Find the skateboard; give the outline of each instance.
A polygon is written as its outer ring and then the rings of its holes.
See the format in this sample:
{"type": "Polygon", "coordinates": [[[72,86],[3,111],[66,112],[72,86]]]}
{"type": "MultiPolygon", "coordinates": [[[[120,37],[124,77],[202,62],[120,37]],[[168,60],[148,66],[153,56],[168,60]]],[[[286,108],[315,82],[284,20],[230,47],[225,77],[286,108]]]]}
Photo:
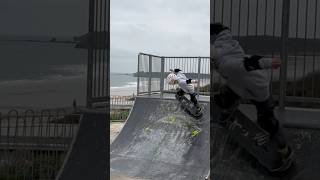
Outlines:
{"type": "Polygon", "coordinates": [[[278,150],[277,145],[274,141],[270,140],[270,134],[263,129],[257,124],[249,118],[238,108],[234,108],[232,111],[227,113],[228,114],[221,117],[222,113],[220,113],[219,118],[222,118],[220,125],[224,127],[230,135],[238,144],[252,155],[269,173],[274,174],[284,172],[290,168],[293,163],[292,152],[289,157],[284,160],[278,150]]]}

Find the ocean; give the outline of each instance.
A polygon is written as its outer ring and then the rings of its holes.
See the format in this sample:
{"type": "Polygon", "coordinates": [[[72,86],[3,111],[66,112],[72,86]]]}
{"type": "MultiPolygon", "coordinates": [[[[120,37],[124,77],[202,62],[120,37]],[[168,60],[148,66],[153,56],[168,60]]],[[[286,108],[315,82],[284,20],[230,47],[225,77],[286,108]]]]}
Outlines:
{"type": "MultiPolygon", "coordinates": [[[[85,105],[86,97],[86,87],[87,49],[74,49],[74,44],[27,42],[0,41],[0,108],[33,107],[45,108],[66,107],[70,107],[75,99],[78,105],[85,105]]],[[[131,95],[136,92],[136,78],[129,75],[118,73],[111,73],[110,81],[111,91],[111,95],[131,95]]]]}
{"type": "Polygon", "coordinates": [[[137,77],[134,77],[132,73],[110,73],[110,95],[114,95],[125,96],[130,95],[137,94],[137,77]]]}

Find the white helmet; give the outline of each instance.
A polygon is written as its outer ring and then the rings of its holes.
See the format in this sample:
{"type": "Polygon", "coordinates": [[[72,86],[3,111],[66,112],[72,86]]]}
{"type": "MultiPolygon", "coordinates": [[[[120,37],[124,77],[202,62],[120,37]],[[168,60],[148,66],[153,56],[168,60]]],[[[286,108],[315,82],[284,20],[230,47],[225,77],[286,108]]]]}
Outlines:
{"type": "Polygon", "coordinates": [[[170,85],[174,85],[176,80],[177,80],[177,78],[176,74],[172,73],[170,73],[167,77],[167,83],[170,85]]]}

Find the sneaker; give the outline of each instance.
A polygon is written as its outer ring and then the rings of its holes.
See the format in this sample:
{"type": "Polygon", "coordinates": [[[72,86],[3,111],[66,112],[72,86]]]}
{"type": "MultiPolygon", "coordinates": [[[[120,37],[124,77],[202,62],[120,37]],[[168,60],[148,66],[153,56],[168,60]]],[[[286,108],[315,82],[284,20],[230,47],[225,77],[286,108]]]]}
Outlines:
{"type": "Polygon", "coordinates": [[[280,153],[283,160],[289,159],[292,154],[292,152],[291,148],[287,145],[283,148],[278,150],[279,154],[280,153]]]}

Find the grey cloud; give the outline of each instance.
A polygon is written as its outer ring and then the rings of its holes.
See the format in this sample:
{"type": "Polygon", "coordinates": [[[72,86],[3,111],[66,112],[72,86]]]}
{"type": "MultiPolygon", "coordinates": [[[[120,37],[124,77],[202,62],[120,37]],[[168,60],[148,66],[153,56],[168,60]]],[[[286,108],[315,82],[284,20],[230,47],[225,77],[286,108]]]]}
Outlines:
{"type": "Polygon", "coordinates": [[[200,0],[196,1],[190,0],[177,0],[173,1],[161,0],[155,0],[151,1],[147,0],[132,1],[126,0],[116,0],[111,6],[111,47],[118,49],[122,49],[127,52],[126,58],[122,58],[116,57],[115,52],[111,55],[111,66],[117,67],[120,63],[115,61],[122,61],[131,65],[133,69],[130,71],[135,71],[137,54],[142,51],[143,52],[160,55],[171,56],[209,56],[209,8],[209,1],[205,0],[200,0]]]}

